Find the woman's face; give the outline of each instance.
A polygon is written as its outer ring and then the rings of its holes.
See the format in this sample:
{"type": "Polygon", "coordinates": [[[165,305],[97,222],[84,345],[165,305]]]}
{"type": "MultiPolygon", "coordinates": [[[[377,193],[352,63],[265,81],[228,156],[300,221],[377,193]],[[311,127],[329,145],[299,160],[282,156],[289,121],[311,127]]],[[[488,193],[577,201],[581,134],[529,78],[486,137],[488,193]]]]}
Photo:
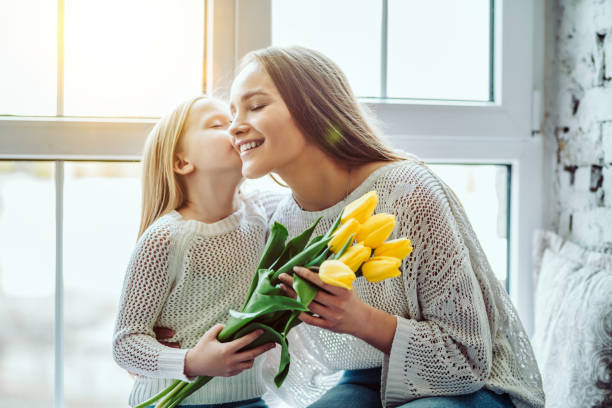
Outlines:
{"type": "Polygon", "coordinates": [[[307,145],[306,139],[293,120],[287,107],[272,80],[258,62],[252,62],[243,69],[233,82],[230,95],[230,110],[233,117],[233,121],[229,130],[233,138],[233,143],[242,161],[242,175],[248,178],[256,178],[261,177],[272,171],[282,174],[283,168],[294,161],[307,145]]]}
{"type": "Polygon", "coordinates": [[[207,172],[240,171],[242,165],[239,156],[233,146],[231,137],[227,130],[230,124],[231,118],[225,104],[213,99],[200,99],[192,105],[186,121],[181,145],[177,153],[187,158],[194,165],[196,170],[207,172]]]}

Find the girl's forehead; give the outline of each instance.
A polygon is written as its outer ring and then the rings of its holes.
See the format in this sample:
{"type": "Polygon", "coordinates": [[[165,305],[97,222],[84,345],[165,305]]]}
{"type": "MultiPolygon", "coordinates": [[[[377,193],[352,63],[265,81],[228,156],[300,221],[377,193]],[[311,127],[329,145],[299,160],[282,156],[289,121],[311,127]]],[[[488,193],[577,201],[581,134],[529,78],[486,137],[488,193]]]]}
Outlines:
{"type": "Polygon", "coordinates": [[[191,112],[200,115],[225,114],[229,113],[228,105],[225,102],[212,98],[204,98],[195,102],[192,107],[191,112]]]}

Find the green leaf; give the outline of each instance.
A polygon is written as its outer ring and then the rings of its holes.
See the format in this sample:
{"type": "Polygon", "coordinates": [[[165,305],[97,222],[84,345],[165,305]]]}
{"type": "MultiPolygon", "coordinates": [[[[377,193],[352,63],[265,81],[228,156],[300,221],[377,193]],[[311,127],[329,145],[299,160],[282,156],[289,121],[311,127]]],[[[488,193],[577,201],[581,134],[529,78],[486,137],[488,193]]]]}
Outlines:
{"type": "Polygon", "coordinates": [[[253,276],[250,287],[240,309],[243,311],[257,285],[259,277],[259,270],[264,269],[268,269],[278,258],[284,249],[285,242],[288,236],[288,232],[285,226],[281,223],[275,222],[271,227],[269,236],[261,258],[257,268],[257,272],[253,276]]]}
{"type": "Polygon", "coordinates": [[[339,259],[347,250],[352,244],[354,240],[354,235],[351,235],[348,239],[347,241],[342,248],[337,252],[333,258],[335,260],[339,259]]]}
{"type": "MultiPolygon", "coordinates": [[[[287,341],[281,334],[269,326],[261,323],[253,323],[236,333],[237,337],[241,337],[255,330],[260,329],[264,330],[264,334],[260,338],[267,335],[281,345],[281,355],[279,367],[274,379],[275,385],[280,388],[289,371],[290,358],[287,341]]],[[[257,342],[257,340],[249,345],[249,347],[257,342]]],[[[266,341],[259,344],[263,344],[270,341],[266,341]]]]}
{"type": "Polygon", "coordinates": [[[327,248],[326,248],[324,252],[323,252],[316,258],[306,265],[305,267],[309,268],[310,267],[316,267],[320,266],[322,262],[326,260],[328,256],[330,251],[329,247],[327,248]]]}
{"type": "Polygon", "coordinates": [[[311,226],[300,235],[295,237],[287,243],[283,251],[278,258],[270,268],[271,269],[276,269],[276,267],[284,265],[285,263],[299,253],[304,250],[314,230],[322,217],[319,217],[311,226]]]}
{"type": "Polygon", "coordinates": [[[274,271],[270,270],[258,270],[259,277],[257,286],[243,312],[230,310],[230,318],[223,329],[218,336],[218,340],[222,342],[228,341],[233,338],[234,333],[249,323],[265,315],[267,319],[273,320],[276,316],[269,314],[280,311],[307,310],[301,303],[285,295],[279,287],[271,284],[270,277],[274,271]]]}
{"type": "Polygon", "coordinates": [[[332,235],[336,230],[339,227],[344,210],[345,209],[343,209],[338,216],[336,220],[332,226],[325,235],[325,238],[331,237],[332,235]]]}
{"type": "Polygon", "coordinates": [[[259,263],[257,269],[269,269],[271,265],[275,262],[283,251],[285,242],[288,236],[288,232],[286,228],[282,223],[274,222],[270,229],[270,233],[263,253],[259,263]]]}
{"type": "Polygon", "coordinates": [[[318,288],[317,286],[302,278],[299,275],[295,274],[293,276],[293,288],[297,294],[297,301],[302,305],[307,308],[318,292],[318,288]]]}
{"type": "Polygon", "coordinates": [[[328,243],[332,238],[328,237],[307,247],[301,252],[295,256],[286,263],[276,271],[271,279],[273,283],[278,281],[278,276],[283,273],[292,273],[293,267],[295,266],[308,264],[313,259],[319,256],[320,252],[326,247],[328,243]]]}

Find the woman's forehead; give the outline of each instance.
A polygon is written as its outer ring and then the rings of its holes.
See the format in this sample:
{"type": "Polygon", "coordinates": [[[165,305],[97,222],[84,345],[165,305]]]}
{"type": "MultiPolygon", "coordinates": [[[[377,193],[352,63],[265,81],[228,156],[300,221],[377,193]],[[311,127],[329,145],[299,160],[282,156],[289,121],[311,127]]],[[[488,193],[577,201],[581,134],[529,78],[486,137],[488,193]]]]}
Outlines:
{"type": "Polygon", "coordinates": [[[255,89],[260,89],[272,94],[276,90],[273,82],[263,67],[258,62],[253,61],[243,68],[233,81],[230,92],[230,98],[232,103],[237,103],[255,89]]]}

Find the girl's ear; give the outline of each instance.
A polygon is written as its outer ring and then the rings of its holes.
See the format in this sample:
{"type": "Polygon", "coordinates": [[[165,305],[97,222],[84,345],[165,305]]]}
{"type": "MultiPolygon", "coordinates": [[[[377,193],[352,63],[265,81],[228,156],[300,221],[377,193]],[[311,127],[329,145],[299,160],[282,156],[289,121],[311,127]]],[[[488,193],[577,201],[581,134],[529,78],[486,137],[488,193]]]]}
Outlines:
{"type": "Polygon", "coordinates": [[[173,169],[175,173],[182,175],[186,175],[191,173],[195,170],[195,166],[190,162],[188,158],[185,157],[181,154],[177,154],[174,161],[173,169]]]}

